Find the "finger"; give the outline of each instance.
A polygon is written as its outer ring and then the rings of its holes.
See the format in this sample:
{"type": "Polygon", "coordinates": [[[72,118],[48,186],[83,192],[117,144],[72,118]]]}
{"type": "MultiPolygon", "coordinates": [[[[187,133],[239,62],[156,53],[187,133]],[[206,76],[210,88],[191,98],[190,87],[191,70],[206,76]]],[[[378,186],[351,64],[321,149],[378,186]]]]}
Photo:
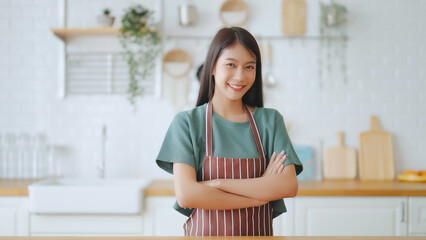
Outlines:
{"type": "Polygon", "coordinates": [[[279,169],[278,168],[278,173],[282,173],[284,169],[284,165],[281,165],[279,169]]]}
{"type": "Polygon", "coordinates": [[[280,166],[281,165],[286,161],[287,157],[285,154],[278,162],[280,166]]]}
{"type": "Polygon", "coordinates": [[[279,160],[285,155],[283,150],[282,152],[279,152],[281,153],[277,156],[275,161],[274,164],[276,164],[277,160],[279,160]]]}
{"type": "Polygon", "coordinates": [[[285,155],[277,161],[276,162],[274,167],[274,171],[272,172],[277,173],[280,167],[284,165],[283,164],[286,159],[286,155],[285,155]]]}
{"type": "Polygon", "coordinates": [[[278,159],[285,155],[285,151],[283,151],[285,150],[281,151],[279,155],[278,154],[278,159]]]}
{"type": "Polygon", "coordinates": [[[270,159],[270,163],[273,163],[275,161],[276,157],[276,153],[274,151],[270,159]]]}
{"type": "Polygon", "coordinates": [[[283,159],[287,158],[286,157],[286,155],[282,153],[281,152],[277,159],[274,163],[274,166],[278,166],[282,164],[283,163],[283,159]]]}
{"type": "Polygon", "coordinates": [[[271,157],[266,170],[265,169],[265,174],[266,174],[270,173],[274,162],[276,157],[276,153],[274,151],[271,157]]]}

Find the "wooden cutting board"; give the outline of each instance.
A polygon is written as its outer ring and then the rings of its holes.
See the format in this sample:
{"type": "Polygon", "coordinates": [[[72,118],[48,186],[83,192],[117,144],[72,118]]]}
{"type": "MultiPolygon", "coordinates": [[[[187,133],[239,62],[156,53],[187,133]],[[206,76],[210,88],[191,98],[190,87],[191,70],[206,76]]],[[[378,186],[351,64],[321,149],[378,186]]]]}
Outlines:
{"type": "Polygon", "coordinates": [[[355,179],[357,173],[356,150],[352,148],[344,146],[344,132],[338,132],[337,135],[338,146],[325,149],[323,159],[323,177],[326,179],[355,179]]]}
{"type": "Polygon", "coordinates": [[[283,0],[282,5],[282,32],[287,35],[295,36],[304,34],[306,30],[306,4],[304,0],[283,0]]]}
{"type": "Polygon", "coordinates": [[[360,133],[360,159],[359,163],[360,177],[361,180],[392,180],[395,176],[394,164],[393,149],[392,137],[391,133],[381,130],[379,126],[379,120],[377,116],[371,116],[371,127],[370,131],[360,133]]]}

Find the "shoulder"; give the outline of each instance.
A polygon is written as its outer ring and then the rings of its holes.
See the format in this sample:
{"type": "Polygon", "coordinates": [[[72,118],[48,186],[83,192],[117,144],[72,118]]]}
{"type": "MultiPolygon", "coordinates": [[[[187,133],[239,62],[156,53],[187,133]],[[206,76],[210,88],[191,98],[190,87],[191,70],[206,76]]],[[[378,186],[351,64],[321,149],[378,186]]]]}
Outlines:
{"type": "Polygon", "coordinates": [[[254,117],[264,122],[275,122],[279,120],[283,119],[283,117],[279,111],[275,109],[271,108],[256,107],[255,110],[254,117]]]}
{"type": "Polygon", "coordinates": [[[204,121],[205,112],[206,106],[206,104],[188,110],[177,113],[174,118],[172,124],[183,124],[192,125],[200,121],[204,121]]]}

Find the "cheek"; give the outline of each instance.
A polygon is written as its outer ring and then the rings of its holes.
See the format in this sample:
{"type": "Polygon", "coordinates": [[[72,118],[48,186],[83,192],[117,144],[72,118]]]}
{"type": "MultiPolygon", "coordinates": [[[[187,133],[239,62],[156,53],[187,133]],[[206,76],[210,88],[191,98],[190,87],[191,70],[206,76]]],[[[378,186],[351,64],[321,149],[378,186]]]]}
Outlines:
{"type": "Polygon", "coordinates": [[[248,74],[250,75],[248,77],[253,84],[256,78],[256,72],[252,72],[248,74]]]}
{"type": "Polygon", "coordinates": [[[226,79],[230,77],[232,75],[228,69],[224,68],[223,69],[219,69],[217,73],[215,75],[215,79],[218,81],[226,81],[226,79]]]}

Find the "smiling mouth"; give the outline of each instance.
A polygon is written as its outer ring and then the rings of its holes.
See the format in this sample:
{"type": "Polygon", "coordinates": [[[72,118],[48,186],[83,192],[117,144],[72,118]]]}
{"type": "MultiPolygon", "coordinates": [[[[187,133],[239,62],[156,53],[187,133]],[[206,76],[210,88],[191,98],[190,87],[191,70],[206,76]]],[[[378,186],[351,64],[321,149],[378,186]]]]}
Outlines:
{"type": "Polygon", "coordinates": [[[237,91],[241,91],[244,87],[244,85],[239,85],[229,84],[228,82],[228,86],[234,90],[237,91]]]}

